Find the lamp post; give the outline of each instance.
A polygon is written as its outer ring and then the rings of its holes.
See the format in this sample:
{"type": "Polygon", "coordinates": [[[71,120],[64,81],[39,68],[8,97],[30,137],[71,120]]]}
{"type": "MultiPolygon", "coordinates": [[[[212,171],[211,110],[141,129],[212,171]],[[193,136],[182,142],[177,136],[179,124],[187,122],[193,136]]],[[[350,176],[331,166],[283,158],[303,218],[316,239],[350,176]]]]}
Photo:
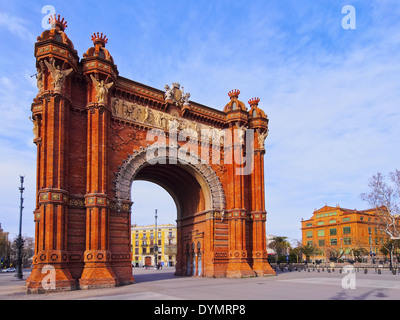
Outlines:
{"type": "Polygon", "coordinates": [[[155,209],[155,242],[154,246],[155,258],[155,267],[157,270],[158,266],[158,260],[157,262],[158,254],[158,240],[157,223],[157,217],[158,219],[157,213],[157,209],[155,209]]]}
{"type": "Polygon", "coordinates": [[[17,248],[17,255],[16,266],[17,268],[15,276],[16,279],[21,280],[23,279],[22,266],[22,250],[23,246],[22,231],[22,222],[23,202],[23,193],[24,189],[23,185],[24,181],[24,176],[20,176],[20,178],[21,186],[19,187],[20,193],[20,208],[19,229],[19,234],[16,242],[17,248]]]}
{"type": "Polygon", "coordinates": [[[373,264],[373,255],[372,240],[372,234],[370,229],[369,232],[369,236],[370,248],[371,264],[373,264]]]}

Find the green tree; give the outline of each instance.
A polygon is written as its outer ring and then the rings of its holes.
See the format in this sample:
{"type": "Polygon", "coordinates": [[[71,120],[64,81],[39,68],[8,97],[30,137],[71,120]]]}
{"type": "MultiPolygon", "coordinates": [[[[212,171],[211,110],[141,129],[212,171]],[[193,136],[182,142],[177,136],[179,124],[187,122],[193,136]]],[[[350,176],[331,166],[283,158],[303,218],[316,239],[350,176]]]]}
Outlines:
{"type": "Polygon", "coordinates": [[[306,259],[307,263],[310,262],[310,258],[313,256],[323,253],[321,249],[318,248],[318,247],[311,243],[306,244],[308,245],[304,245],[300,247],[300,251],[306,256],[306,259]]]}
{"type": "Polygon", "coordinates": [[[9,241],[8,241],[6,237],[0,235],[0,254],[1,264],[0,268],[4,268],[8,267],[10,261],[11,246],[9,241]]]}
{"type": "Polygon", "coordinates": [[[291,247],[289,242],[287,241],[288,237],[280,236],[274,236],[269,246],[269,247],[275,251],[277,255],[277,261],[278,261],[288,253],[288,249],[291,247]]]}

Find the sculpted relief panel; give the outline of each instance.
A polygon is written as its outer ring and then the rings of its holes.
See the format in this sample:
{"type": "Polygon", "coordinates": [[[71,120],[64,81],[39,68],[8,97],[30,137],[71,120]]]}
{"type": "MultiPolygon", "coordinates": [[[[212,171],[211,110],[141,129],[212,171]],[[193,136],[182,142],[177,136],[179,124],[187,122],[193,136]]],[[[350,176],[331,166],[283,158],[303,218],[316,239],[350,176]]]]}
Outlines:
{"type": "Polygon", "coordinates": [[[219,133],[223,134],[221,130],[182,118],[177,115],[170,114],[152,109],[148,107],[129,102],[118,98],[113,98],[111,101],[112,114],[117,117],[151,126],[162,129],[163,131],[176,130],[180,131],[183,130],[193,130],[195,134],[199,136],[206,129],[210,130],[216,138],[219,138],[219,133]]]}

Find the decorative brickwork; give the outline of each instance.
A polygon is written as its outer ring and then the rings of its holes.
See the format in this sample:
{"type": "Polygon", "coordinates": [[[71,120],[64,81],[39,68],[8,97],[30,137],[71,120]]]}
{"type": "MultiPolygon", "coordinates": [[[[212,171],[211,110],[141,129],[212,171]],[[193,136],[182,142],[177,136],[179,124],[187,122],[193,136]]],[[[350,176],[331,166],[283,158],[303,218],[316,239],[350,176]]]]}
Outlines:
{"type": "Polygon", "coordinates": [[[63,18],[51,17],[53,29],[42,32],[35,45],[38,91],[31,108],[34,128],[34,142],[37,146],[37,193],[34,220],[36,225],[34,267],[27,281],[28,293],[48,292],[46,266],[55,269],[53,291],[109,287],[132,283],[131,220],[131,206],[136,194],[131,195],[132,180],[146,180],[159,184],[171,194],[177,206],[177,274],[211,277],[236,277],[274,274],[266,259],[264,184],[264,141],[268,133],[268,118],[258,106],[259,99],[250,100],[251,112],[239,99],[240,90],[229,91],[230,100],[222,112],[189,100],[190,95],[177,83],[165,87],[165,91],[155,89],[120,76],[111,54],[105,47],[108,41],[105,35],[96,32],[92,37],[93,44],[80,59],[71,41],[64,31],[67,25],[63,18]],[[246,154],[251,171],[246,171],[245,165],[231,159],[246,154]],[[194,138],[181,135],[187,131],[194,133],[194,138]],[[165,148],[158,148],[160,140],[164,140],[165,148]],[[229,137],[235,142],[230,145],[225,144],[229,137]],[[254,133],[254,141],[246,138],[254,133]]]}

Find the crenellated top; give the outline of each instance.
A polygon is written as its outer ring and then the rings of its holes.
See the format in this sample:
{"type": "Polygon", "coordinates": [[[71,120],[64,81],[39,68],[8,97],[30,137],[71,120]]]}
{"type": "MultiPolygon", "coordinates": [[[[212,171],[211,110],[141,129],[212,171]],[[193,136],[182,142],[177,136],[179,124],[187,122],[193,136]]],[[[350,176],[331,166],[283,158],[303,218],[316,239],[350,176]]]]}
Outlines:
{"type": "Polygon", "coordinates": [[[259,101],[260,103],[260,98],[253,98],[248,101],[248,102],[251,108],[249,114],[249,127],[254,129],[258,132],[259,145],[261,149],[264,145],[264,142],[267,136],[269,131],[268,128],[269,121],[268,117],[263,110],[262,110],[258,107],[259,101]]]}
{"type": "Polygon", "coordinates": [[[61,43],[67,46],[74,51],[75,54],[77,54],[76,50],[74,50],[74,46],[72,42],[68,37],[64,31],[67,27],[67,21],[63,20],[65,19],[59,16],[61,15],[56,16],[55,13],[52,17],[51,15],[48,21],[49,21],[51,28],[48,30],[43,31],[41,35],[37,38],[38,43],[48,40],[53,40],[57,42],[61,43]]]}
{"type": "Polygon", "coordinates": [[[239,111],[237,110],[247,111],[247,109],[245,105],[242,101],[238,100],[238,98],[240,94],[240,90],[236,89],[234,90],[229,91],[228,96],[230,97],[230,101],[224,108],[224,112],[239,111]]]}
{"type": "Polygon", "coordinates": [[[101,33],[97,32],[92,35],[91,40],[93,41],[94,47],[89,48],[82,56],[86,59],[92,57],[97,57],[104,60],[108,61],[114,64],[114,61],[108,50],[105,47],[106,43],[108,43],[108,40],[106,36],[101,33]]]}

